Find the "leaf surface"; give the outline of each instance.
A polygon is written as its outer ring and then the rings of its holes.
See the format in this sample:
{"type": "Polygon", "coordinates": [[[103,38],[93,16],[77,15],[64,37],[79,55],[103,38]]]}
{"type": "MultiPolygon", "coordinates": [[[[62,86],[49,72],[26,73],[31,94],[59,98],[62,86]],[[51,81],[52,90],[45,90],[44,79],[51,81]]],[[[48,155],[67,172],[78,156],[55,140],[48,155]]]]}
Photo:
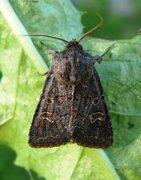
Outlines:
{"type": "Polygon", "coordinates": [[[59,51],[65,47],[62,42],[46,38],[33,38],[33,44],[30,38],[21,36],[26,33],[46,33],[69,40],[74,38],[78,39],[82,34],[82,26],[80,21],[81,15],[73,6],[70,1],[60,0],[57,1],[53,0],[40,1],[36,3],[17,0],[6,1],[1,0],[0,5],[1,14],[0,17],[0,113],[0,162],[3,162],[0,166],[0,178],[8,179],[8,172],[12,172],[9,176],[15,178],[15,174],[20,174],[23,179],[49,179],[58,180],[89,179],[101,180],[132,179],[141,179],[140,163],[141,155],[141,124],[140,117],[141,97],[140,93],[141,85],[141,55],[140,51],[141,43],[141,37],[139,36],[129,40],[115,41],[111,41],[89,38],[82,42],[84,48],[94,55],[100,55],[110,46],[114,45],[110,53],[106,55],[103,62],[96,67],[99,73],[103,86],[112,121],[114,134],[114,143],[112,147],[104,151],[100,149],[92,149],[80,147],[75,144],[69,144],[54,148],[47,148],[35,149],[28,146],[28,134],[34,112],[40,96],[44,82],[46,77],[39,76],[37,72],[44,73],[49,66],[52,59],[45,50],[48,48],[54,48],[59,51]],[[11,166],[5,172],[4,168],[7,161],[2,157],[7,157],[11,158],[11,166]],[[40,43],[40,40],[43,40],[47,47],[43,47],[40,43]],[[18,169],[20,165],[24,169],[18,169]],[[8,6],[9,11],[6,10],[8,6]]]}

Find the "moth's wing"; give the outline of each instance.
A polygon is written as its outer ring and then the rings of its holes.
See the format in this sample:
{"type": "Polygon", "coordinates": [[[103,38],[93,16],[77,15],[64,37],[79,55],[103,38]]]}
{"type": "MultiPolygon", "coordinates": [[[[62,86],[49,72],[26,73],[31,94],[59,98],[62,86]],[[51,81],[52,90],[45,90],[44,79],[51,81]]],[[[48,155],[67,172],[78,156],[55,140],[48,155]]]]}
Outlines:
{"type": "Polygon", "coordinates": [[[66,88],[62,86],[59,86],[56,81],[52,72],[50,72],[45,83],[41,97],[38,105],[35,112],[30,130],[29,137],[29,144],[33,147],[52,147],[67,143],[70,139],[70,135],[68,132],[67,127],[69,122],[70,112],[68,108],[66,107],[68,106],[66,97],[65,95],[67,92],[66,88]]]}
{"type": "Polygon", "coordinates": [[[112,127],[106,104],[104,99],[102,86],[101,85],[100,80],[96,71],[94,67],[94,73],[92,77],[89,82],[85,85],[80,85],[76,86],[75,93],[75,104],[77,108],[77,116],[75,117],[74,124],[75,128],[74,129],[73,137],[73,141],[80,145],[88,147],[92,147],[103,148],[112,145],[113,140],[113,136],[112,127]]]}

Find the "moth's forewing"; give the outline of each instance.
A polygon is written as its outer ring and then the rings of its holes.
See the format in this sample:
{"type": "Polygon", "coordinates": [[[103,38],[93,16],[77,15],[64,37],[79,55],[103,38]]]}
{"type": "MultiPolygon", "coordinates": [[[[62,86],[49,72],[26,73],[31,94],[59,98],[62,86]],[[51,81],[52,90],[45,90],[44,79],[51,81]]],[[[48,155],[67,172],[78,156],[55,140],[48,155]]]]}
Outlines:
{"type": "Polygon", "coordinates": [[[78,109],[78,113],[75,120],[75,127],[73,135],[74,142],[82,146],[90,147],[103,148],[112,145],[113,141],[113,136],[112,127],[108,111],[107,106],[105,102],[102,87],[100,81],[100,80],[96,71],[94,67],[93,71],[93,75],[90,80],[85,86],[83,84],[79,84],[76,88],[75,98],[73,98],[80,102],[79,103],[78,109]]]}
{"type": "MultiPolygon", "coordinates": [[[[70,141],[70,134],[68,133],[67,126],[67,121],[69,121],[70,114],[69,109],[66,108],[66,102],[64,98],[59,96],[60,87],[58,85],[54,76],[52,69],[46,80],[40,100],[35,112],[30,130],[29,137],[29,144],[33,147],[51,147],[58,146],[62,144],[65,144],[70,141]],[[63,109],[64,110],[66,111],[64,113],[63,109]]],[[[66,88],[62,87],[62,90],[66,88]]]]}

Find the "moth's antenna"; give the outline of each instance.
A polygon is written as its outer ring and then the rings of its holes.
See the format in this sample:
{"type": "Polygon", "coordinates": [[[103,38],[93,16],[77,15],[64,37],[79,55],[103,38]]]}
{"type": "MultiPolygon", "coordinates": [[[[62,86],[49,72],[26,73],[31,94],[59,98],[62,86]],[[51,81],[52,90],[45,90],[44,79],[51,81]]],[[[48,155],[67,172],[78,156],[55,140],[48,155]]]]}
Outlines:
{"type": "Polygon", "coordinates": [[[82,39],[83,39],[87,36],[94,32],[102,26],[104,22],[104,20],[100,14],[98,13],[95,14],[99,17],[100,21],[100,23],[95,27],[86,33],[82,36],[80,38],[78,42],[82,41],[82,39]]]}
{"type": "Polygon", "coordinates": [[[69,41],[67,41],[61,38],[56,37],[51,35],[43,34],[29,34],[27,35],[23,35],[26,36],[40,36],[41,37],[42,36],[51,38],[55,39],[60,40],[66,43],[69,43],[69,41]]]}

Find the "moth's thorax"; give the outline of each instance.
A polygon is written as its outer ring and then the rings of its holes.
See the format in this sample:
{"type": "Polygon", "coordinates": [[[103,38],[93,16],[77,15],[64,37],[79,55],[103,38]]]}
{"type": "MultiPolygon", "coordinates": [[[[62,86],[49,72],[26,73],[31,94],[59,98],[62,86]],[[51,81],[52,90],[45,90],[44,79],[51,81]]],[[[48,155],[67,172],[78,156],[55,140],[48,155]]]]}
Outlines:
{"type": "Polygon", "coordinates": [[[54,67],[54,71],[55,77],[59,84],[60,83],[68,83],[76,85],[77,84],[84,84],[89,81],[90,77],[92,76],[93,66],[89,59],[86,59],[88,58],[84,55],[86,54],[82,47],[76,40],[72,40],[66,47],[64,51],[58,53],[55,58],[54,61],[53,65],[54,67]]]}

